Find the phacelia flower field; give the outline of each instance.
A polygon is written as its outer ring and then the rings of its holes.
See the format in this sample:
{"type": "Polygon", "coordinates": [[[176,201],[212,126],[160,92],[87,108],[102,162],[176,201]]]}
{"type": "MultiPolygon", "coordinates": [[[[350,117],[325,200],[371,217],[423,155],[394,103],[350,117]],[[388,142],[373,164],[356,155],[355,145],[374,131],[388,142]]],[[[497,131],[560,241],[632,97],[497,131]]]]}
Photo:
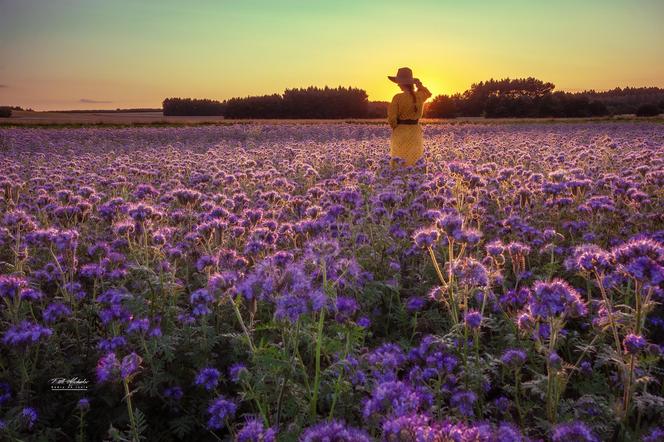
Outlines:
{"type": "Polygon", "coordinates": [[[267,124],[150,128],[0,129],[0,430],[3,440],[125,441],[229,440],[246,441],[664,441],[664,317],[660,304],[664,298],[664,125],[633,123],[425,125],[426,163],[410,170],[390,168],[388,126],[355,124],[267,124]]]}

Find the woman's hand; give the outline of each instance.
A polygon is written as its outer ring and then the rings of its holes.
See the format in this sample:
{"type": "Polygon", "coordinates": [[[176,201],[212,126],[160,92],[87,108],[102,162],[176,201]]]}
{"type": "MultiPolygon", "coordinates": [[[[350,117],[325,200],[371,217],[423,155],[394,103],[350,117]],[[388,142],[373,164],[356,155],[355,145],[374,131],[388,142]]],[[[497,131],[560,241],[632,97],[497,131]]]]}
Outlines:
{"type": "Polygon", "coordinates": [[[415,85],[419,88],[418,89],[423,87],[422,82],[418,79],[414,79],[414,81],[415,85]]]}

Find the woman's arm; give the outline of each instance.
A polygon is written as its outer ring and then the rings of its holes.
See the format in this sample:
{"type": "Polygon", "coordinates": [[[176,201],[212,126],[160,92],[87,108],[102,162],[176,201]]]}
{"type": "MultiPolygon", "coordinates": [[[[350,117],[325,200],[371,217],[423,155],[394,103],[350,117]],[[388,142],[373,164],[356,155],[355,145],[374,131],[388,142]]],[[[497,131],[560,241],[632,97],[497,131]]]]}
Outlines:
{"type": "Polygon", "coordinates": [[[392,100],[390,104],[388,106],[388,122],[392,129],[395,129],[397,125],[398,110],[398,106],[397,95],[395,95],[392,100]]]}
{"type": "Polygon", "coordinates": [[[417,93],[418,93],[423,96],[423,100],[425,100],[432,96],[432,93],[424,86],[423,85],[419,79],[418,78],[415,82],[415,83],[417,87],[417,93]]]}

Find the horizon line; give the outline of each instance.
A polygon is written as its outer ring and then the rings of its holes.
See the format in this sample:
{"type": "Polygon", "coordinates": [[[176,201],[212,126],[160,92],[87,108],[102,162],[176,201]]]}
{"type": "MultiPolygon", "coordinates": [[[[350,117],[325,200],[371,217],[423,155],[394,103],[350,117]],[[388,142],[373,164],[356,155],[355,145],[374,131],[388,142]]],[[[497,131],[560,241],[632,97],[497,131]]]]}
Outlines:
{"type": "MultiPolygon", "coordinates": [[[[270,95],[283,95],[283,92],[274,92],[260,95],[234,96],[222,99],[206,97],[180,96],[169,96],[164,98],[157,106],[119,107],[87,109],[73,108],[66,108],[46,110],[35,109],[35,106],[25,106],[18,104],[0,104],[0,107],[21,107],[26,111],[30,109],[35,112],[72,112],[77,111],[86,112],[127,110],[152,109],[163,109],[163,100],[170,98],[197,99],[202,100],[206,99],[221,102],[236,98],[243,98],[270,95]]],[[[611,88],[596,89],[592,88],[571,88],[557,89],[554,83],[554,92],[580,93],[585,92],[591,92],[602,93],[617,89],[626,89],[653,88],[664,89],[664,86],[647,85],[637,86],[628,85],[624,86],[615,86],[611,88]]],[[[331,86],[327,85],[321,86],[310,85],[306,86],[299,86],[287,87],[283,90],[296,89],[304,89],[312,87],[325,88],[335,88],[344,87],[357,89],[366,90],[358,86],[331,86]]],[[[121,100],[107,101],[98,101],[92,100],[83,102],[80,98],[79,100],[73,100],[72,103],[85,104],[97,104],[117,102],[122,102],[121,100]]],[[[518,77],[492,78],[471,83],[471,85],[492,80],[497,81],[508,79],[517,79],[538,78],[532,77],[518,77]]],[[[463,91],[456,91],[448,93],[440,93],[433,96],[432,100],[438,96],[451,96],[457,94],[461,94],[470,89],[470,86],[463,91]]],[[[389,102],[389,100],[373,100],[368,97],[368,102],[389,102]]],[[[547,83],[544,79],[539,81],[547,83]]]]}

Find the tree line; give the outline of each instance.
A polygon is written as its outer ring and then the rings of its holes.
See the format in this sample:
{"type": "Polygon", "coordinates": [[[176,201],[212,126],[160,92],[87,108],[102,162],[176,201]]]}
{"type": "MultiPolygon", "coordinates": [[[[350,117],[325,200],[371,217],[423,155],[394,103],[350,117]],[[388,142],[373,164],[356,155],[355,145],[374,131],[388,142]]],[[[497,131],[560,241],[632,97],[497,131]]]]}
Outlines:
{"type": "Polygon", "coordinates": [[[525,79],[512,79],[492,80],[472,84],[470,88],[464,92],[451,95],[438,95],[425,108],[425,117],[434,118],[477,117],[483,116],[491,118],[512,117],[590,117],[626,114],[636,114],[640,116],[656,115],[664,111],[664,89],[654,87],[642,88],[616,88],[605,92],[585,91],[573,93],[554,90],[555,84],[530,77],[525,79]]]}
{"type": "Polygon", "coordinates": [[[222,102],[206,99],[174,98],[168,98],[163,101],[163,115],[222,115],[226,118],[232,119],[243,118],[290,118],[299,119],[310,118],[314,119],[353,118],[367,118],[372,112],[366,91],[354,87],[320,88],[311,86],[306,88],[286,89],[283,94],[277,94],[228,99],[222,102]]]}
{"type": "MultiPolygon", "coordinates": [[[[587,91],[573,93],[555,91],[555,84],[530,77],[513,79],[490,80],[472,84],[466,92],[449,95],[438,95],[425,105],[424,116],[430,118],[479,117],[497,118],[510,117],[590,117],[625,114],[636,114],[642,116],[656,115],[664,111],[664,89],[655,87],[633,88],[616,88],[605,92],[587,91]]],[[[163,115],[210,116],[220,115],[230,119],[245,118],[292,118],[296,119],[371,118],[383,118],[387,116],[388,101],[369,101],[366,91],[354,87],[320,88],[311,86],[306,88],[286,89],[283,94],[241,97],[220,101],[206,99],[168,98],[163,101],[163,115]]]]}

